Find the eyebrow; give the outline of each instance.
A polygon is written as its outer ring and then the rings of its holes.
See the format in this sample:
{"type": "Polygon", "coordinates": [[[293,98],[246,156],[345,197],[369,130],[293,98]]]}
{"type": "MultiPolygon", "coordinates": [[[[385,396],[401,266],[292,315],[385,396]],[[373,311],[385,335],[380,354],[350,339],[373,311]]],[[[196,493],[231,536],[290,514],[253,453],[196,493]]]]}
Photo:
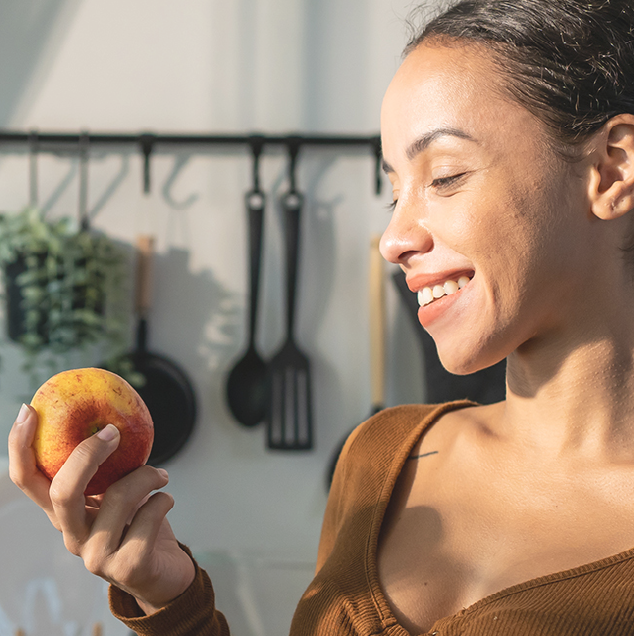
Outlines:
{"type": "MultiPolygon", "coordinates": [[[[433,130],[421,136],[412,142],[407,149],[406,154],[408,160],[412,160],[438,139],[445,136],[452,136],[470,141],[476,142],[475,138],[466,132],[458,128],[448,127],[441,127],[433,130]]],[[[394,172],[393,168],[387,161],[382,160],[382,167],[385,173],[390,173],[394,172]]]]}

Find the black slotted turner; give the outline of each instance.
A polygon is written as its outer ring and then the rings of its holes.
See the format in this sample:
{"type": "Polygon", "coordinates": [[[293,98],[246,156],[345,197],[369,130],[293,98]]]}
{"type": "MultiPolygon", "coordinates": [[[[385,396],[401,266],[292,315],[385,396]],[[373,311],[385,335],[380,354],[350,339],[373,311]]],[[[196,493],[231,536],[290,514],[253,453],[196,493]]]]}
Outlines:
{"type": "Polygon", "coordinates": [[[282,200],[285,218],[286,263],[286,339],[279,351],[269,362],[269,399],[266,419],[268,448],[282,450],[311,450],[313,445],[310,361],[297,345],[294,338],[296,289],[299,249],[300,216],[303,200],[301,195],[292,187],[282,200]]]}

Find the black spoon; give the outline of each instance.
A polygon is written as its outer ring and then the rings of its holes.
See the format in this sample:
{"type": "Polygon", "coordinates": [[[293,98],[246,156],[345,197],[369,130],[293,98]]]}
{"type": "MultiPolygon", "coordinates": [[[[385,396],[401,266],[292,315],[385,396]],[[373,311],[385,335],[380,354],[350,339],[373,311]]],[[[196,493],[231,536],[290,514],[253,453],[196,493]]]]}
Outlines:
{"type": "Polygon", "coordinates": [[[249,427],[255,426],[264,420],[267,406],[267,365],[256,350],[255,339],[259,285],[259,276],[262,245],[262,234],[265,197],[256,184],[254,190],[246,195],[249,223],[250,271],[250,300],[248,346],[242,357],[235,364],[228,377],[226,386],[227,402],[233,416],[240,423],[249,427]]]}

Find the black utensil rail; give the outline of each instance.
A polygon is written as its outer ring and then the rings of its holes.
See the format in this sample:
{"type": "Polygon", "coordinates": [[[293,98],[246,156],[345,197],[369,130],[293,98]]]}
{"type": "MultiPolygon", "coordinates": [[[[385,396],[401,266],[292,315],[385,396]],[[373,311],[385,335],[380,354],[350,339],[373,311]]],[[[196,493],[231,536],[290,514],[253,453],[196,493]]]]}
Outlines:
{"type": "Polygon", "coordinates": [[[152,153],[170,154],[177,148],[188,148],[192,153],[207,154],[215,148],[228,147],[243,147],[248,150],[256,145],[264,149],[271,146],[284,146],[288,148],[317,147],[337,147],[341,149],[368,148],[374,158],[374,181],[376,194],[380,194],[382,187],[382,157],[380,135],[292,134],[270,135],[257,132],[246,134],[178,134],[147,132],[133,133],[99,132],[84,131],[67,133],[63,132],[45,132],[37,130],[19,131],[0,129],[0,153],[9,154],[18,151],[64,153],[80,155],[91,147],[110,147],[114,153],[130,147],[135,148],[145,156],[144,191],[149,191],[150,175],[149,158],[152,153]]]}

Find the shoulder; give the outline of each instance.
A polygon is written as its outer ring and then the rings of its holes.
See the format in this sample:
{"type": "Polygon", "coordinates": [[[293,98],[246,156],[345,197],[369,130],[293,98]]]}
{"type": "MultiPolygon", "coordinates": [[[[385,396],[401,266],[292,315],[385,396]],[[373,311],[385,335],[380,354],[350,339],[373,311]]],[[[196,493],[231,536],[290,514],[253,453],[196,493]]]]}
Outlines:
{"type": "Polygon", "coordinates": [[[348,458],[378,451],[387,459],[389,451],[395,452],[410,440],[413,435],[415,440],[422,435],[430,425],[446,413],[461,407],[474,404],[467,401],[460,401],[440,404],[416,404],[402,405],[385,409],[379,412],[365,422],[356,427],[348,438],[342,452],[342,462],[348,458]]]}
{"type": "Polygon", "coordinates": [[[396,406],[381,411],[354,429],[343,446],[335,472],[333,483],[338,482],[349,493],[354,491],[356,487],[366,490],[373,481],[380,489],[380,484],[402,465],[411,449],[432,423],[448,412],[474,403],[465,401],[441,404],[417,404],[396,406]]]}
{"type": "Polygon", "coordinates": [[[388,498],[411,449],[429,426],[445,413],[474,403],[462,401],[443,404],[402,405],[383,410],[355,428],[344,444],[335,467],[323,521],[318,560],[318,570],[333,550],[336,540],[346,523],[358,522],[388,498]]]}

